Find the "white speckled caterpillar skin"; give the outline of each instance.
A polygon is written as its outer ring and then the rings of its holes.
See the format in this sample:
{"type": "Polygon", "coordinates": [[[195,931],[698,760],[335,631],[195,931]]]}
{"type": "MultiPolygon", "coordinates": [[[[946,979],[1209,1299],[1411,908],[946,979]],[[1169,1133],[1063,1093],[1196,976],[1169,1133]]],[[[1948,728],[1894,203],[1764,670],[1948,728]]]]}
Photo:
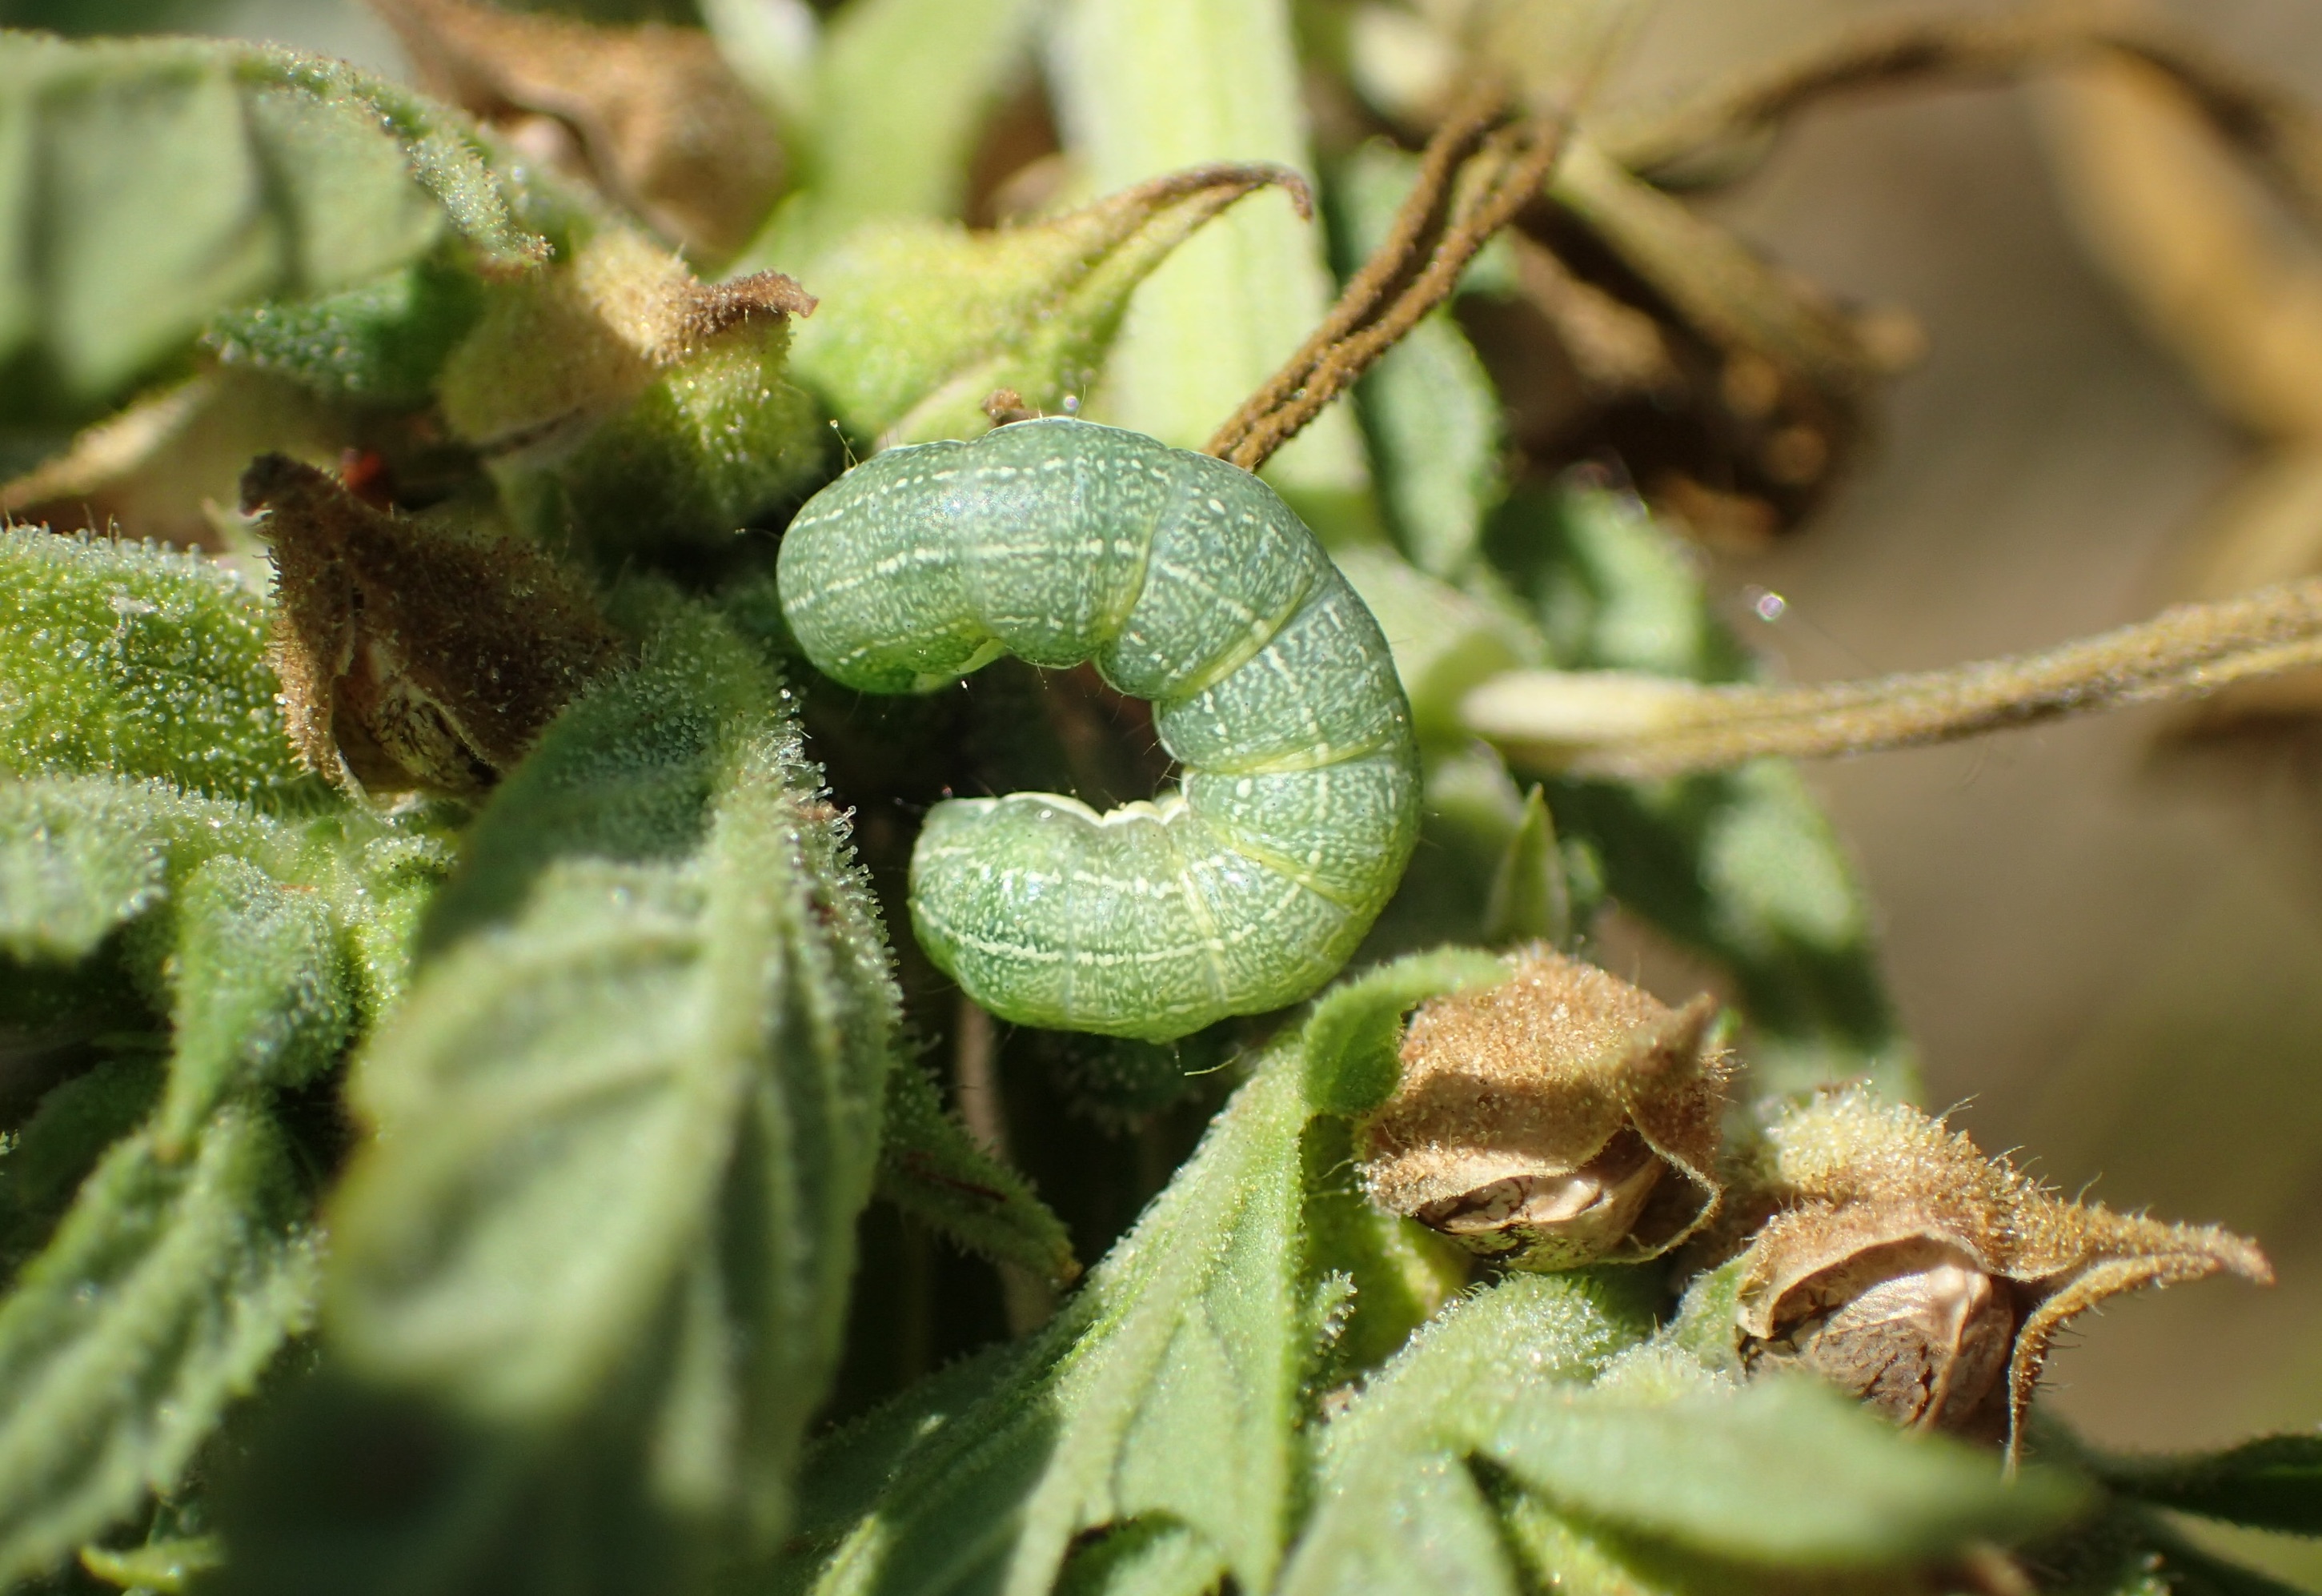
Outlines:
{"type": "Polygon", "coordinates": [[[919,940],[933,960],[993,1015],[1028,1025],[1166,1041],[1233,1014],[1263,1012],[1305,998],[1340,968],[1398,883],[1416,838],[1420,787],[1409,708],[1378,626],[1303,524],[1258,479],[1224,462],[1120,430],[1059,417],[1010,425],[977,440],[890,450],[852,470],[803,506],[782,543],[778,574],[786,619],[811,661],[839,682],[872,692],[924,690],[953,681],[1006,651],[1043,668],[1090,661],[1116,689],[1151,701],[1160,741],[1183,765],[1182,790],[1099,816],[1074,798],[1038,793],[943,802],[931,811],[914,851],[910,899],[919,940]]]}

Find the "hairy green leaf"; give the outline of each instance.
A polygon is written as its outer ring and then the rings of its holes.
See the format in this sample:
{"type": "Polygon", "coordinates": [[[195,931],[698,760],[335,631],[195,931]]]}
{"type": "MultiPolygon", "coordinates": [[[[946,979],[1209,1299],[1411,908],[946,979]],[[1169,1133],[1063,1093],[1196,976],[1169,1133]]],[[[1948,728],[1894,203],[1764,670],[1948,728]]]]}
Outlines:
{"type": "Polygon", "coordinates": [[[866,223],[819,260],[813,274],[827,297],[798,333],[794,357],[799,373],[823,395],[846,429],[870,446],[981,434],[991,424],[981,406],[997,389],[1015,392],[1023,408],[1054,413],[1087,389],[1118,332],[1131,293],[1175,249],[1227,205],[1267,181],[1267,169],[1226,167],[1124,190],[1082,210],[1021,227],[974,233],[945,222],[896,220],[866,223]]]}
{"type": "Polygon", "coordinates": [[[895,1021],[883,944],[778,685],[752,651],[708,614],[680,608],[663,618],[638,670],[607,680],[573,705],[492,802],[407,1001],[360,1061],[353,1098],[380,1131],[335,1202],[330,1327],[350,1365],[388,1387],[438,1397],[489,1431],[537,1438],[587,1422],[601,1394],[648,1367],[663,1382],[644,1449],[650,1493],[678,1517],[763,1538],[781,1528],[796,1445],[829,1376],[852,1261],[853,1223],[871,1188],[881,1086],[895,1021]]]}
{"type": "Polygon", "coordinates": [[[543,242],[518,226],[473,134],[452,114],[344,66],[266,49],[173,39],[70,43],[29,34],[0,40],[0,360],[12,373],[7,408],[16,415],[69,421],[93,414],[191,341],[215,311],[266,298],[326,294],[387,275],[425,254],[450,228],[485,262],[527,265],[544,251],[543,242]]]}
{"type": "Polygon", "coordinates": [[[1778,1379],[1758,1381],[1739,1391],[1668,1399],[1609,1390],[1559,1400],[1536,1392],[1504,1409],[1479,1439],[1481,1452],[1559,1510],[1594,1523],[1621,1527],[1715,1556],[1802,1570],[1902,1565],[1955,1551],[1978,1539],[2014,1540],[2058,1525],[2085,1503],[2086,1492],[2067,1478],[2032,1470],[2005,1482],[1991,1454],[1944,1440],[1906,1436],[1815,1382],[1778,1379]]]}
{"type": "Polygon", "coordinates": [[[1633,1274],[1604,1273],[1512,1277],[1434,1321],[1325,1428],[1317,1506],[1282,1581],[1284,1592],[1400,1588],[1424,1576],[1484,1591],[1569,1583],[1622,1562],[1632,1541],[1729,1564],[1820,1571],[1903,1567],[1953,1553],[1979,1539],[2014,1539],[2056,1526],[2087,1500],[2070,1478],[2034,1472],[2007,1482],[1990,1456],[1953,1443],[1906,1436],[1810,1382],[1766,1382],[1738,1390],[1681,1358],[1640,1346],[1650,1322],[1633,1274]],[[1529,1571],[1508,1558],[1511,1546],[1528,1551],[1529,1571]]]}
{"type": "Polygon", "coordinates": [[[238,805],[186,796],[160,782],[69,777],[0,781],[0,951],[22,960],[76,960],[89,953],[114,930],[163,901],[176,883],[220,853],[279,861],[290,851],[288,829],[238,805]]]}
{"type": "Polygon", "coordinates": [[[1615,1273],[1518,1276],[1461,1303],[1427,1327],[1323,1430],[1315,1505],[1279,1587],[1286,1596],[1367,1590],[1440,1588],[1513,1593],[1520,1588],[1498,1534],[1495,1512],[1465,1461],[1479,1426],[1489,1422],[1495,1409],[1540,1390],[1582,1383],[1646,1332],[1638,1304],[1612,1285],[1615,1273]]]}
{"type": "Polygon", "coordinates": [[[246,860],[225,855],[208,861],[192,873],[176,896],[177,932],[173,970],[175,1044],[168,1087],[156,1124],[157,1143],[165,1152],[185,1145],[225,1097],[301,1084],[334,1062],[353,1027],[354,1005],[337,928],[321,896],[310,889],[286,889],[246,860]]]}
{"type": "Polygon", "coordinates": [[[316,798],[323,789],[293,759],[267,650],[269,605],[221,566],[196,554],[23,528],[0,528],[0,769],[22,776],[99,773],[169,780],[196,792],[272,805],[316,798]]]}
{"type": "Polygon", "coordinates": [[[1028,1595],[1048,1589],[1083,1533],[1134,1525],[1181,1527],[1191,1543],[1168,1555],[1171,1569],[1199,1564],[1193,1546],[1215,1557],[1243,1590],[1266,1590],[1276,1569],[1301,1486],[1303,1396],[1337,1303],[1320,1278],[1336,1261],[1310,1259],[1304,1236],[1305,1131],[1320,1103],[1361,1103],[1401,1011],[1452,984],[1501,971],[1488,955],[1451,953],[1395,965],[1324,998],[1308,1026],[1275,1044],[1164,1192],[1048,1326],[1028,1344],[935,1382],[818,1448],[808,1474],[825,1482],[807,1501],[783,1585],[825,1592],[935,1592],[972,1583],[1028,1595]]]}
{"type": "Polygon", "coordinates": [[[226,310],[210,320],[205,340],[225,364],[256,367],[291,378],[321,395],[384,406],[416,407],[427,403],[444,362],[483,311],[487,290],[480,278],[456,262],[433,256],[367,283],[330,295],[226,310]]]}
{"type": "Polygon", "coordinates": [[[142,1121],[156,1100],[163,1078],[157,1058],[130,1053],[107,1059],[50,1089],[0,1155],[0,1275],[12,1273],[17,1264],[44,1244],[82,1181],[106,1149],[142,1121]]]}
{"type": "Polygon", "coordinates": [[[2250,1527],[2310,1536],[2322,1535],[2322,1434],[2287,1434],[2263,1437],[2221,1451],[2202,1454],[2091,1459],[2098,1477],[2116,1490],[2155,1505],[2250,1527]]]}
{"type": "Polygon", "coordinates": [[[173,1158],[145,1131],[118,1143],[86,1182],[52,1241],[24,1269],[0,1307],[0,1387],[11,1394],[0,1415],[0,1581],[52,1566],[152,1491],[170,1490],[230,1400],[246,1391],[285,1338],[306,1324],[318,1269],[318,1250],[298,1220],[304,1208],[279,1131],[249,1105],[223,1107],[173,1158]]]}
{"type": "MultiPolygon", "coordinates": [[[[1059,8],[1053,82],[1067,146],[1102,192],[1214,160],[1270,160],[1311,174],[1314,165],[1303,126],[1287,0],[1187,0],[1160,7],[1132,0],[1074,0],[1059,8]]],[[[1181,447],[1198,447],[1271,374],[1324,314],[1331,288],[1315,231],[1277,202],[1245,205],[1186,243],[1137,293],[1092,414],[1181,447]]],[[[1266,477],[1330,544],[1378,535],[1360,440],[1350,413],[1328,409],[1268,465],[1266,477]]]]}
{"type": "Polygon", "coordinates": [[[917,1065],[900,1062],[888,1074],[877,1178],[877,1195],[969,1250],[992,1260],[1016,1263],[1044,1279],[1067,1282],[1081,1272],[1062,1221],[1035,1195],[1024,1177],[983,1150],[943,1104],[933,1081],[917,1065]]]}

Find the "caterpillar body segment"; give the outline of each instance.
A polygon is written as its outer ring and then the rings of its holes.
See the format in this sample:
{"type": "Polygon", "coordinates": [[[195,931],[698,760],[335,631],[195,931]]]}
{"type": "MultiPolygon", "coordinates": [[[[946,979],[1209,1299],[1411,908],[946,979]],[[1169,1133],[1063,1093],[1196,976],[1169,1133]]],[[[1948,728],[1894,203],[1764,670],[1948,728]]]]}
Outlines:
{"type": "Polygon", "coordinates": [[[778,568],[785,616],[811,661],[845,685],[887,693],[945,685],[1006,652],[1047,668],[1091,661],[1112,687],[1151,702],[1160,741],[1184,767],[1180,789],[1100,816],[1071,798],[1031,793],[943,802],[931,812],[913,853],[910,898],[916,933],[932,959],[995,1016],[1024,1024],[1166,1041],[1232,1014],[1265,1011],[1304,998],[1339,969],[1398,883],[1415,839],[1421,789],[1409,709],[1379,627],[1302,522],[1257,479],[1221,461],[1120,430],[1060,417],[1003,427],[972,443],[941,442],[887,451],[809,501],[788,530],[778,568]]]}

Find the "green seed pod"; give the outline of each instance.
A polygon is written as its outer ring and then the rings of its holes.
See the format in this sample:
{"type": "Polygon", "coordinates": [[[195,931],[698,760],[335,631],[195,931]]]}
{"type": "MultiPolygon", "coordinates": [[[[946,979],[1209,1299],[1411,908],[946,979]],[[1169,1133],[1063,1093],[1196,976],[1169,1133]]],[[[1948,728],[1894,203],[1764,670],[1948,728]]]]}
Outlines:
{"type": "Polygon", "coordinates": [[[1040,793],[944,802],[931,811],[913,854],[910,902],[918,936],[932,959],[993,1014],[1023,1024],[1167,1041],[1232,1014],[1262,1012],[1303,999],[1340,968],[1398,882],[1415,839],[1420,781],[1409,709],[1378,627],[1303,524],[1257,479],[1220,461],[1120,430],[1055,418],[1005,426],[972,444],[937,442],[883,452],[815,497],[791,524],[778,566],[785,617],[809,660],[846,686],[888,694],[944,686],[1007,652],[1045,668],[1090,661],[1114,689],[1151,701],[1159,740],[1185,767],[1181,789],[1100,816],[1072,798],[1040,793]]]}
{"type": "Polygon", "coordinates": [[[1401,1052],[1403,1072],[1395,1093],[1358,1127],[1356,1145],[1365,1187],[1375,1204],[1437,1229],[1471,1250],[1518,1268],[1542,1271],[1656,1257],[1689,1236],[1714,1214],[1720,1196],[1713,1173],[1727,1078],[1725,1057],[1711,1039],[1715,1004],[1705,994],[1677,1011],[1600,970],[1540,946],[1515,954],[1508,980],[1431,1000],[1412,1017],[1401,1052]]]}

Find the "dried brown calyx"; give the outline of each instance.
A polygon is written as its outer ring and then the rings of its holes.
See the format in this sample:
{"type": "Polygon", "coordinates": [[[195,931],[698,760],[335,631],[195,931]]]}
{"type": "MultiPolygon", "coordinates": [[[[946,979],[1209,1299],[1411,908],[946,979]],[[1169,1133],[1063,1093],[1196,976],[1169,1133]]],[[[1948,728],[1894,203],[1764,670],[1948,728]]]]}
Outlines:
{"type": "Polygon", "coordinates": [[[1815,1372],[1903,1424],[2014,1444],[2055,1334],[2075,1315],[2117,1293],[2229,1272],[2270,1283],[2271,1268],[2254,1244],[2218,1228],[2171,1225],[2063,1200],[1922,1112],[1854,1089],[1823,1095],[1780,1116],[1769,1129],[1755,1198],[1775,1209],[1744,1254],[1735,1317],[1741,1354],[1751,1367],[1798,1365],[1815,1372]]]}
{"type": "Polygon", "coordinates": [[[1506,982],[1430,1001],[1412,1017],[1401,1052],[1403,1070],[1396,1093],[1358,1128],[1357,1146],[1366,1191],[1379,1207],[1416,1219],[1478,1253],[1522,1269],[1556,1270],[1603,1260],[1644,1260],[1668,1250],[1714,1213],[1719,1193],[1713,1173],[1727,1076],[1724,1056],[1708,1042],[1715,1005],[1705,995],[1676,1010],[1603,971],[1541,947],[1517,953],[1506,982]]]}
{"type": "Polygon", "coordinates": [[[553,717],[621,648],[583,587],[537,546],[454,506],[406,518],[365,505],[328,474],[278,454],[255,461],[242,479],[244,511],[265,510],[279,594],[274,643],[291,739],[303,761],[342,785],[378,792],[425,789],[467,796],[481,792],[518,760],[553,717]]]}

